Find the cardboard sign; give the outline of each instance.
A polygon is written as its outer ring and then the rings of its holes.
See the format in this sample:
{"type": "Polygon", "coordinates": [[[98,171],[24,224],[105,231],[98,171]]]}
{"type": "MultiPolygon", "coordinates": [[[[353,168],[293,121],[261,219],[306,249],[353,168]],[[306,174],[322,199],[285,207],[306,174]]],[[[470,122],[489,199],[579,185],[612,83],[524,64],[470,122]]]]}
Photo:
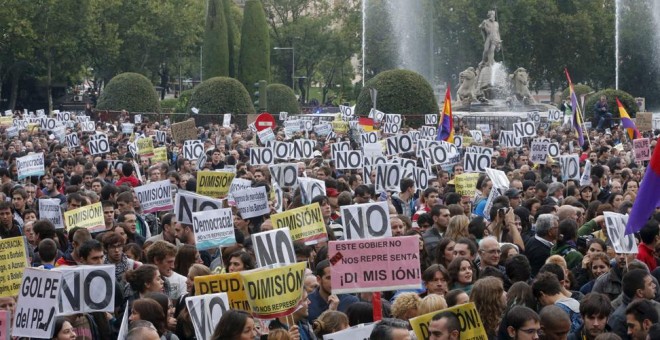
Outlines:
{"type": "Polygon", "coordinates": [[[328,334],[323,335],[323,340],[368,340],[371,333],[376,325],[376,323],[371,323],[367,324],[360,324],[334,333],[328,334]]]}
{"type": "Polygon", "coordinates": [[[550,109],[548,112],[548,121],[555,122],[562,122],[564,119],[564,114],[560,110],[554,109],[550,109]]]}
{"type": "Polygon", "coordinates": [[[14,237],[0,240],[0,297],[15,296],[19,293],[19,289],[21,286],[21,279],[24,269],[29,266],[27,259],[26,249],[23,237],[14,237]]]}
{"type": "Polygon", "coordinates": [[[215,199],[183,190],[179,190],[175,198],[175,203],[174,210],[178,222],[185,224],[192,225],[192,213],[196,212],[220,209],[223,208],[223,204],[222,200],[215,199]]]}
{"type": "Polygon", "coordinates": [[[52,338],[54,330],[56,312],[61,289],[62,277],[62,272],[32,268],[25,268],[23,275],[18,297],[12,332],[12,336],[49,339],[52,338]]]}
{"type": "Polygon", "coordinates": [[[195,295],[201,295],[219,293],[227,293],[230,308],[240,310],[249,311],[250,309],[244,287],[239,272],[234,273],[218,274],[213,275],[197,276],[194,279],[195,295]]]}
{"type": "Polygon", "coordinates": [[[389,207],[387,202],[376,202],[374,203],[358,204],[341,207],[341,223],[344,227],[344,238],[347,240],[356,240],[382,238],[392,236],[390,221],[389,207]]]}
{"type": "Polygon", "coordinates": [[[271,128],[270,127],[263,130],[257,132],[257,135],[262,144],[265,144],[269,142],[274,141],[276,140],[276,136],[271,128]]]}
{"type": "Polygon", "coordinates": [[[58,306],[57,315],[69,315],[81,313],[102,312],[106,312],[113,313],[115,304],[115,284],[116,280],[115,271],[115,265],[108,265],[80,266],[63,266],[53,269],[62,272],[62,281],[61,288],[62,292],[58,306]]]}
{"type": "Polygon", "coordinates": [[[650,150],[650,142],[648,138],[642,138],[638,139],[633,139],[633,146],[635,158],[636,161],[647,161],[651,159],[650,150]]]}
{"type": "Polygon", "coordinates": [[[229,192],[230,187],[235,174],[231,172],[221,171],[197,171],[197,182],[196,191],[198,194],[216,198],[224,198],[229,192]]]}
{"type": "Polygon", "coordinates": [[[513,126],[513,130],[515,138],[534,137],[536,136],[536,126],[534,122],[528,121],[526,122],[514,123],[513,126]]]}
{"type": "Polygon", "coordinates": [[[194,140],[198,138],[198,131],[194,119],[191,118],[183,122],[177,123],[173,123],[171,126],[171,130],[172,138],[178,143],[182,143],[187,140],[194,140]]]}
{"type": "Polygon", "coordinates": [[[422,191],[427,189],[429,185],[429,179],[431,178],[431,174],[429,170],[425,168],[415,167],[414,171],[413,172],[413,178],[415,181],[417,189],[422,191]]]}
{"type": "Polygon", "coordinates": [[[456,192],[463,196],[467,196],[474,197],[476,190],[476,184],[479,177],[479,173],[463,173],[455,177],[454,181],[456,192]]]}
{"type": "Polygon", "coordinates": [[[223,116],[223,127],[230,127],[231,123],[231,113],[225,113],[223,116]]]}
{"type": "Polygon", "coordinates": [[[223,247],[234,245],[236,242],[234,231],[233,215],[231,208],[198,212],[192,212],[193,225],[193,229],[195,237],[197,250],[203,250],[210,249],[222,246],[223,247]]]}
{"type": "Polygon", "coordinates": [[[481,143],[483,142],[483,136],[481,131],[479,130],[470,130],[470,134],[475,142],[480,144],[481,143]]]}
{"type": "Polygon", "coordinates": [[[88,229],[91,233],[100,232],[105,230],[104,217],[101,201],[93,204],[64,212],[65,225],[68,231],[72,229],[72,228],[79,227],[88,229]]]}
{"type": "Polygon", "coordinates": [[[197,339],[210,339],[213,332],[221,317],[229,308],[229,303],[227,293],[214,293],[216,294],[211,294],[195,296],[188,296],[185,301],[187,307],[192,321],[197,339]]]}
{"type": "Polygon", "coordinates": [[[270,211],[268,203],[268,197],[265,186],[261,186],[259,187],[246,189],[241,192],[234,193],[233,196],[241,216],[244,219],[261,216],[269,213],[270,211]]]}
{"type": "Polygon", "coordinates": [[[107,136],[104,134],[99,134],[95,135],[91,135],[88,144],[89,150],[92,155],[101,155],[110,152],[110,145],[107,136]]]}
{"type": "Polygon", "coordinates": [[[349,151],[340,151],[336,153],[336,169],[359,169],[363,167],[363,154],[361,150],[353,150],[349,151]]]}
{"type": "Polygon", "coordinates": [[[364,133],[360,135],[360,140],[362,145],[364,145],[368,143],[377,143],[378,141],[378,136],[376,132],[367,132],[369,133],[364,133]]]}
{"type": "Polygon", "coordinates": [[[376,181],[375,185],[376,189],[376,192],[383,192],[387,191],[396,192],[400,192],[400,181],[403,177],[403,167],[397,164],[385,163],[387,164],[380,164],[376,165],[376,181]]]}
{"type": "Polygon", "coordinates": [[[447,311],[454,313],[457,317],[460,323],[461,328],[460,335],[460,340],[479,339],[486,339],[488,337],[474,302],[469,302],[469,303],[452,307],[447,309],[433,312],[419,316],[409,320],[410,324],[418,339],[429,339],[430,335],[429,329],[429,325],[433,317],[437,314],[447,311]]]}
{"type": "Polygon", "coordinates": [[[326,195],[326,190],[325,181],[304,177],[299,177],[298,180],[300,187],[301,192],[300,192],[303,204],[311,204],[311,201],[317,196],[322,195],[326,195]]]}
{"type": "Polygon", "coordinates": [[[167,211],[173,209],[174,205],[173,203],[172,186],[169,180],[161,180],[163,181],[154,182],[134,188],[134,191],[142,208],[144,213],[152,213],[160,211],[167,211]]]}
{"type": "Polygon", "coordinates": [[[272,148],[264,147],[254,147],[250,149],[250,165],[269,165],[274,163],[274,154],[272,148]]]}
{"type": "Polygon", "coordinates": [[[476,172],[481,173],[485,172],[486,168],[491,167],[491,155],[484,153],[476,153],[466,152],[464,156],[464,169],[466,173],[472,173],[476,172]]]}
{"type": "Polygon", "coordinates": [[[154,153],[154,155],[152,159],[152,162],[166,162],[168,161],[167,152],[167,148],[165,147],[158,147],[160,148],[155,148],[153,149],[154,153]]]}
{"type": "Polygon", "coordinates": [[[285,164],[270,165],[269,170],[271,175],[272,181],[278,184],[282,188],[289,188],[294,186],[298,184],[298,169],[296,163],[283,163],[285,164]]]}
{"type": "Polygon", "coordinates": [[[204,155],[204,147],[203,143],[199,140],[186,140],[183,145],[182,152],[182,158],[192,161],[196,160],[200,158],[204,155]]]}
{"type": "Polygon", "coordinates": [[[532,163],[537,164],[546,164],[549,151],[550,143],[551,145],[550,139],[542,138],[534,138],[531,144],[531,151],[529,159],[532,163]]]}
{"type": "Polygon", "coordinates": [[[60,229],[64,228],[63,216],[60,205],[60,199],[52,199],[42,198],[38,200],[39,211],[39,215],[40,219],[45,219],[51,221],[56,229],[60,229]]]}
{"type": "Polygon", "coordinates": [[[419,238],[414,236],[402,236],[367,240],[329,241],[329,259],[339,259],[331,265],[332,294],[338,294],[368,292],[418,288],[421,281],[419,246],[419,238]]]}
{"type": "Polygon", "coordinates": [[[138,155],[141,157],[152,157],[154,156],[154,152],[153,139],[146,137],[141,138],[137,139],[135,143],[138,151],[138,155]]]}
{"type": "Polygon", "coordinates": [[[559,143],[550,143],[548,147],[548,155],[553,158],[557,158],[560,154],[560,152],[559,143]]]}
{"type": "Polygon", "coordinates": [[[505,172],[500,170],[489,168],[485,171],[492,183],[493,188],[507,190],[509,187],[510,182],[505,172]]]}
{"type": "Polygon", "coordinates": [[[122,132],[123,134],[130,135],[134,133],[134,124],[128,123],[123,123],[121,124],[122,132]]]}
{"type": "Polygon", "coordinates": [[[425,114],[425,125],[438,125],[438,115],[436,114],[425,114]]]}
{"type": "Polygon", "coordinates": [[[296,257],[290,232],[288,228],[282,228],[253,234],[251,236],[256,260],[258,267],[264,267],[276,264],[291,264],[296,262],[296,257]]]}
{"type": "Polygon", "coordinates": [[[638,248],[635,239],[634,234],[625,235],[625,231],[629,216],[611,212],[605,211],[604,214],[608,236],[611,241],[616,253],[629,254],[638,254],[638,248]]]}
{"type": "Polygon", "coordinates": [[[399,135],[391,137],[386,139],[386,149],[388,155],[397,155],[402,153],[411,152],[414,150],[414,144],[411,137],[407,135],[399,135]]]}
{"type": "Polygon", "coordinates": [[[650,112],[637,112],[635,122],[637,127],[640,132],[651,131],[653,127],[653,114],[650,112]]]}
{"type": "Polygon", "coordinates": [[[509,148],[518,148],[522,147],[524,141],[520,138],[516,138],[513,131],[501,131],[500,133],[500,137],[499,141],[500,145],[509,148]]]}
{"type": "Polygon", "coordinates": [[[310,244],[327,239],[327,234],[323,217],[318,202],[312,204],[289,210],[277,214],[271,215],[272,226],[277,229],[284,228],[289,228],[292,241],[302,241],[307,244],[310,244]]]}
{"type": "Polygon", "coordinates": [[[585,167],[584,168],[583,173],[580,178],[580,186],[582,186],[591,184],[591,170],[592,166],[591,161],[587,159],[585,163],[585,167]]]}
{"type": "Polygon", "coordinates": [[[253,315],[259,318],[267,318],[271,319],[286,316],[292,313],[297,309],[302,297],[302,292],[306,266],[306,262],[302,262],[270,269],[258,269],[240,272],[247,294],[250,307],[253,315]]]}
{"type": "Polygon", "coordinates": [[[293,148],[292,157],[297,160],[312,159],[314,150],[315,142],[311,140],[301,139],[296,139],[293,144],[293,148]]]}
{"type": "Polygon", "coordinates": [[[41,151],[41,153],[28,154],[27,156],[16,158],[16,162],[18,175],[19,180],[32,176],[43,176],[45,173],[44,159],[44,155],[41,151]]]}
{"type": "Polygon", "coordinates": [[[575,154],[571,155],[567,155],[558,157],[560,164],[561,169],[562,181],[572,180],[570,179],[580,180],[579,163],[579,156],[575,154]]]}

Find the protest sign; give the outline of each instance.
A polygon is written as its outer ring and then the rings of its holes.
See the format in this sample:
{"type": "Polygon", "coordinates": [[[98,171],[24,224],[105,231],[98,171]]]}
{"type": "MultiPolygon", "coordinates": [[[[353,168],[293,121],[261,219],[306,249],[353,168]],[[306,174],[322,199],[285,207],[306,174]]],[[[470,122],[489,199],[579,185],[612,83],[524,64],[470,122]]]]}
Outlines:
{"type": "Polygon", "coordinates": [[[390,122],[382,122],[381,125],[381,130],[383,134],[397,134],[400,132],[401,126],[390,122]]]}
{"type": "Polygon", "coordinates": [[[92,121],[82,121],[84,122],[79,122],[79,126],[80,126],[82,131],[85,132],[93,132],[96,130],[96,126],[94,122],[92,121]]]}
{"type": "Polygon", "coordinates": [[[550,143],[548,147],[548,155],[553,158],[559,157],[560,153],[559,143],[554,142],[556,143],[550,143]]]}
{"type": "Polygon", "coordinates": [[[429,184],[429,179],[431,178],[431,174],[429,170],[424,168],[416,167],[415,168],[413,172],[413,180],[414,178],[416,184],[416,188],[419,190],[425,190],[428,188],[429,184]]]}
{"type": "Polygon", "coordinates": [[[116,280],[114,263],[106,265],[82,266],[61,266],[54,269],[62,273],[61,291],[60,300],[58,306],[57,315],[69,315],[81,313],[102,312],[106,312],[113,313],[115,305],[115,288],[116,280]]]}
{"type": "Polygon", "coordinates": [[[339,294],[419,288],[421,280],[419,245],[419,237],[411,236],[403,236],[364,240],[330,241],[328,255],[331,260],[331,281],[333,294],[339,294]]]}
{"type": "Polygon", "coordinates": [[[140,114],[135,114],[134,119],[134,123],[137,124],[141,124],[142,122],[142,115],[140,114]]]}
{"type": "Polygon", "coordinates": [[[499,141],[500,145],[509,148],[515,148],[522,147],[523,142],[522,138],[516,138],[513,131],[501,131],[499,141]]]}
{"type": "Polygon", "coordinates": [[[504,171],[499,170],[490,168],[486,168],[486,173],[488,177],[492,182],[492,187],[495,188],[504,189],[508,189],[510,183],[508,178],[504,172],[504,171]]]}
{"type": "Polygon", "coordinates": [[[1,311],[0,312],[0,340],[5,340],[12,339],[11,336],[11,320],[12,316],[8,310],[3,310],[1,311]]]}
{"type": "MultiPolygon", "coordinates": [[[[467,153],[468,152],[481,154],[485,154],[492,157],[493,153],[493,148],[482,146],[469,146],[465,148],[467,153]]],[[[450,145],[452,144],[450,144],[442,141],[441,143],[446,143],[445,146],[450,145]]]]}
{"type": "Polygon", "coordinates": [[[195,295],[201,295],[219,293],[227,293],[230,308],[239,310],[250,311],[250,309],[244,287],[239,273],[237,271],[233,273],[219,274],[200,276],[196,276],[194,279],[195,295]]]}
{"type": "Polygon", "coordinates": [[[272,181],[278,184],[282,188],[289,188],[294,186],[298,184],[298,169],[296,163],[282,163],[284,164],[270,165],[269,169],[272,179],[272,181]]]}
{"type": "Polygon", "coordinates": [[[481,131],[479,130],[469,130],[470,134],[474,141],[474,142],[479,143],[479,144],[483,142],[483,135],[481,131]]]}
{"type": "Polygon", "coordinates": [[[250,149],[250,165],[269,165],[274,163],[274,154],[272,148],[264,147],[254,147],[250,149]]]}
{"type": "Polygon", "coordinates": [[[230,127],[231,123],[231,113],[225,113],[223,116],[223,127],[230,127]]]}
{"type": "Polygon", "coordinates": [[[197,183],[196,192],[199,194],[216,198],[222,198],[228,194],[232,181],[236,175],[232,172],[220,171],[197,171],[197,183]]]}
{"type": "Polygon", "coordinates": [[[336,133],[341,134],[339,133],[343,134],[347,133],[349,129],[349,123],[344,121],[333,121],[329,123],[331,123],[333,131],[336,133]]]}
{"type": "Polygon", "coordinates": [[[464,169],[466,173],[481,173],[485,172],[485,169],[491,167],[491,155],[484,153],[478,153],[466,152],[464,156],[464,169]]]}
{"type": "Polygon", "coordinates": [[[293,264],[269,269],[258,269],[240,272],[247,295],[252,314],[259,318],[275,318],[287,316],[296,310],[301,299],[306,266],[306,262],[301,262],[293,264]]]}
{"type": "Polygon", "coordinates": [[[263,130],[257,132],[257,135],[262,144],[264,144],[264,145],[269,142],[277,140],[276,139],[276,137],[272,129],[270,127],[263,130]]]}
{"type": "Polygon", "coordinates": [[[18,137],[19,133],[19,131],[17,127],[13,126],[5,129],[5,133],[7,134],[7,138],[11,138],[18,137]]]}
{"type": "Polygon", "coordinates": [[[323,340],[368,340],[370,337],[370,335],[377,323],[370,323],[368,324],[359,324],[355,326],[333,333],[323,335],[323,340]]]}
{"type": "Polygon", "coordinates": [[[166,137],[166,132],[164,131],[155,130],[155,141],[158,143],[165,144],[167,140],[166,137]]]}
{"type": "Polygon", "coordinates": [[[434,140],[437,136],[437,127],[435,126],[422,126],[420,129],[420,137],[424,139],[429,139],[434,140]]]}
{"type": "Polygon", "coordinates": [[[438,114],[425,114],[425,125],[438,125],[438,114]]]}
{"type": "Polygon", "coordinates": [[[206,196],[200,195],[187,191],[179,190],[175,198],[175,202],[174,211],[176,215],[177,221],[183,224],[187,224],[192,225],[192,213],[195,212],[213,210],[223,208],[223,204],[222,200],[214,199],[206,196]]]}
{"type": "Polygon", "coordinates": [[[154,155],[152,159],[151,158],[152,162],[167,162],[168,158],[167,157],[167,149],[168,148],[164,147],[153,148],[154,154],[154,155]]]}
{"type": "Polygon", "coordinates": [[[32,268],[25,268],[22,279],[17,303],[12,332],[12,336],[35,338],[51,339],[54,331],[55,317],[61,288],[62,272],[32,268]]]}
{"type": "Polygon", "coordinates": [[[380,143],[366,143],[362,145],[363,156],[366,158],[371,158],[381,156],[383,155],[383,151],[382,146],[380,143]]]}
{"type": "Polygon", "coordinates": [[[638,139],[633,139],[633,146],[635,158],[636,161],[646,161],[650,160],[650,142],[648,138],[642,138],[638,139]]]}
{"type": "Polygon", "coordinates": [[[137,147],[139,157],[152,157],[154,156],[154,152],[153,139],[146,137],[142,137],[144,138],[139,138],[135,143],[137,147]]]}
{"type": "Polygon", "coordinates": [[[336,155],[335,154],[339,151],[348,151],[352,150],[350,143],[351,142],[340,142],[338,143],[334,143],[330,144],[331,155],[332,159],[336,159],[336,155]]]}
{"type": "Polygon", "coordinates": [[[484,124],[477,124],[475,125],[476,129],[481,130],[483,134],[487,134],[486,135],[490,134],[491,130],[490,128],[490,124],[486,123],[482,123],[484,124]]]}
{"type": "Polygon", "coordinates": [[[182,158],[192,161],[196,160],[200,158],[204,155],[204,148],[203,143],[199,140],[186,140],[183,144],[182,154],[182,158]]]}
{"type": "Polygon", "coordinates": [[[414,145],[410,136],[406,135],[396,135],[386,139],[386,149],[388,155],[395,155],[408,152],[412,152],[414,148],[414,145]]]}
{"type": "Polygon", "coordinates": [[[194,327],[195,333],[197,339],[210,339],[223,313],[225,313],[229,308],[228,298],[226,293],[216,293],[214,294],[210,294],[195,296],[188,296],[185,301],[192,323],[194,327]]]}
{"type": "Polygon", "coordinates": [[[18,294],[21,284],[21,278],[24,268],[28,267],[26,249],[23,237],[12,237],[14,238],[0,239],[0,297],[14,296],[18,294]]]}
{"type": "Polygon", "coordinates": [[[375,186],[376,192],[392,191],[393,192],[400,192],[400,181],[403,177],[403,167],[397,164],[387,163],[385,164],[380,164],[376,165],[376,181],[375,186]]]}
{"type": "Polygon", "coordinates": [[[625,235],[626,225],[627,225],[629,216],[607,211],[605,210],[604,215],[608,236],[611,241],[616,253],[627,254],[638,254],[638,248],[635,239],[634,234],[625,235]]]}
{"type": "Polygon", "coordinates": [[[233,197],[235,201],[241,217],[244,219],[261,216],[269,213],[270,211],[268,203],[268,197],[265,186],[261,186],[259,187],[246,189],[240,192],[234,193],[233,197]]]}
{"type": "Polygon", "coordinates": [[[130,135],[134,133],[134,124],[130,123],[122,123],[121,126],[123,135],[124,134],[130,135]]]}
{"type": "Polygon", "coordinates": [[[392,237],[389,209],[387,202],[376,202],[374,203],[369,203],[344,206],[341,207],[341,223],[344,227],[344,236],[346,240],[370,239],[386,237],[392,237]]]}
{"type": "Polygon", "coordinates": [[[337,158],[335,159],[336,163],[336,169],[359,169],[363,167],[363,155],[361,150],[352,150],[350,151],[340,151],[335,154],[337,158]]]}
{"type": "Polygon", "coordinates": [[[35,153],[22,157],[16,158],[16,164],[18,175],[19,180],[32,176],[43,176],[45,173],[44,160],[44,156],[43,151],[39,153],[35,153]]]}
{"type": "Polygon", "coordinates": [[[234,178],[231,183],[229,193],[232,193],[247,189],[252,187],[252,181],[244,179],[238,178],[234,178]]]}
{"type": "Polygon", "coordinates": [[[283,159],[285,160],[291,158],[292,155],[293,143],[287,142],[283,142],[275,141],[267,143],[267,147],[272,149],[276,159],[283,159]]]}
{"type": "Polygon", "coordinates": [[[360,135],[360,140],[362,145],[364,145],[368,143],[377,143],[378,141],[378,137],[377,132],[368,132],[360,135]]]}
{"type": "Polygon", "coordinates": [[[549,110],[548,111],[548,121],[554,122],[556,121],[560,122],[563,121],[564,117],[564,113],[559,110],[555,109],[551,109],[549,110]]]}
{"type": "Polygon", "coordinates": [[[167,211],[173,208],[173,203],[172,186],[169,180],[161,180],[163,181],[153,182],[146,185],[139,186],[134,188],[134,191],[142,208],[144,213],[152,213],[160,211],[167,211]]]}
{"type": "Polygon", "coordinates": [[[463,196],[467,196],[474,197],[476,190],[476,184],[479,177],[479,173],[463,173],[455,177],[454,181],[456,192],[463,196]]]}
{"type": "Polygon", "coordinates": [[[314,132],[315,132],[320,136],[326,136],[331,133],[332,129],[332,125],[328,123],[322,123],[324,124],[315,125],[314,128],[314,132]]]}
{"type": "Polygon", "coordinates": [[[291,264],[296,262],[296,257],[289,228],[282,228],[253,234],[251,236],[256,260],[258,267],[263,267],[275,264],[291,264]]]}
{"type": "Polygon", "coordinates": [[[105,230],[104,217],[101,201],[93,204],[64,212],[65,226],[70,231],[72,228],[79,227],[88,229],[91,233],[100,232],[105,230]]]}
{"type": "Polygon", "coordinates": [[[458,153],[451,153],[446,147],[442,145],[437,146],[426,149],[421,150],[421,156],[426,160],[432,165],[440,165],[450,163],[451,158],[455,157],[458,153]]]}
{"type": "MultiPolygon", "coordinates": [[[[492,188],[487,198],[485,206],[483,210],[483,214],[486,220],[490,222],[491,221],[490,216],[490,210],[492,207],[495,199],[500,196],[502,195],[498,189],[494,188],[492,188]]],[[[504,192],[504,188],[502,191],[504,192]]]]}
{"type": "Polygon", "coordinates": [[[110,151],[110,145],[107,136],[104,134],[99,134],[95,135],[91,135],[88,144],[89,150],[92,155],[99,155],[111,152],[110,151]]]}
{"type": "Polygon", "coordinates": [[[591,184],[591,170],[592,166],[591,162],[587,158],[584,168],[583,173],[580,178],[580,184],[578,185],[582,186],[591,184]]]}
{"type": "Polygon", "coordinates": [[[271,220],[273,227],[277,229],[284,228],[289,228],[292,241],[302,241],[307,244],[314,243],[327,239],[327,235],[325,225],[320,206],[318,203],[315,203],[282,212],[277,214],[271,215],[271,220]]]}
{"type": "Polygon", "coordinates": [[[355,106],[348,106],[340,105],[339,108],[343,119],[347,119],[353,117],[355,114],[355,106]]]}
{"type": "Polygon", "coordinates": [[[566,181],[571,179],[580,180],[579,163],[579,157],[576,153],[572,155],[567,155],[558,157],[560,164],[561,169],[562,181],[566,181]]]}
{"type": "Polygon", "coordinates": [[[410,319],[410,324],[418,339],[429,339],[430,335],[429,329],[429,325],[433,317],[437,314],[447,311],[454,313],[458,318],[460,325],[460,340],[479,339],[487,339],[488,337],[474,302],[470,302],[468,303],[437,311],[426,314],[410,319]]]}
{"type": "Polygon", "coordinates": [[[514,136],[515,138],[534,137],[536,136],[536,126],[533,121],[529,121],[525,122],[514,123],[513,128],[514,136]]]}
{"type": "Polygon", "coordinates": [[[65,137],[65,141],[68,147],[72,149],[73,148],[80,147],[80,141],[78,136],[77,133],[70,133],[72,134],[67,134],[65,137]]]}
{"type": "Polygon", "coordinates": [[[301,139],[296,139],[293,144],[292,157],[297,160],[312,159],[314,150],[315,142],[311,140],[301,139]]]}
{"type": "Polygon", "coordinates": [[[326,190],[325,181],[304,177],[300,177],[298,180],[300,186],[301,194],[300,192],[303,204],[310,204],[314,197],[321,195],[326,195],[326,190]]]}
{"type": "Polygon", "coordinates": [[[175,123],[171,124],[171,130],[172,138],[178,143],[182,143],[187,140],[194,140],[198,138],[198,131],[194,119],[191,118],[183,122],[175,123]]]}
{"type": "Polygon", "coordinates": [[[236,242],[234,231],[233,217],[231,207],[225,209],[221,209],[206,211],[192,213],[194,235],[196,243],[197,250],[204,250],[222,246],[223,247],[234,245],[236,242]]]}
{"type": "Polygon", "coordinates": [[[531,151],[529,159],[532,163],[537,164],[546,164],[549,148],[551,143],[550,139],[542,138],[536,138],[532,140],[531,147],[531,151]]]}
{"type": "Polygon", "coordinates": [[[64,228],[64,225],[62,213],[60,206],[60,200],[56,198],[52,199],[44,198],[38,200],[39,211],[39,215],[40,219],[45,219],[50,221],[54,225],[56,229],[60,229],[64,228]]]}

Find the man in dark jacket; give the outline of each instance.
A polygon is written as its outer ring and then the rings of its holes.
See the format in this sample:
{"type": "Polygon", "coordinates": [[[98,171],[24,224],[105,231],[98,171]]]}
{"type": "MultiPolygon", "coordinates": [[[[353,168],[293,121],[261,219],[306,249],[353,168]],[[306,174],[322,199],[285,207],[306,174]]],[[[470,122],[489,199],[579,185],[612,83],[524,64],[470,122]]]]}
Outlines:
{"type": "Polygon", "coordinates": [[[546,260],[550,255],[551,250],[557,240],[558,234],[558,219],[555,215],[549,214],[543,214],[539,216],[536,225],[536,235],[532,238],[529,239],[525,245],[525,254],[528,258],[530,263],[532,276],[535,276],[544,264],[546,260]]]}

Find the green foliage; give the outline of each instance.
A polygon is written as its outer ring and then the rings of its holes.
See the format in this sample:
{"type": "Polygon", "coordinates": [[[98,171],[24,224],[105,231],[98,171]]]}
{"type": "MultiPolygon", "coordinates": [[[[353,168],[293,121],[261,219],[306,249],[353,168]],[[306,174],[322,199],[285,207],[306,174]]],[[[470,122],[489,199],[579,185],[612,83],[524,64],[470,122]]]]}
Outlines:
{"type": "Polygon", "coordinates": [[[616,97],[620,100],[630,117],[634,118],[638,111],[638,107],[632,95],[624,91],[612,89],[606,89],[597,92],[589,96],[586,100],[584,108],[585,110],[584,114],[586,119],[590,119],[594,114],[594,107],[596,103],[600,98],[601,94],[606,96],[610,112],[616,117],[619,117],[619,110],[616,101],[616,97]]]}
{"type": "Polygon", "coordinates": [[[160,101],[161,110],[164,112],[174,112],[174,110],[179,102],[178,99],[172,98],[168,98],[170,99],[165,99],[160,101]]]}
{"type": "Polygon", "coordinates": [[[225,19],[224,4],[227,0],[208,0],[206,18],[204,37],[203,56],[203,76],[207,79],[220,76],[229,76],[229,71],[228,30],[227,23],[225,19]]]}
{"type": "Polygon", "coordinates": [[[114,111],[126,110],[129,112],[160,112],[159,98],[151,82],[147,78],[140,74],[134,73],[123,73],[116,76],[107,84],[98,101],[97,105],[97,109],[102,110],[116,110],[114,111]]]}
{"type": "Polygon", "coordinates": [[[268,28],[264,10],[260,0],[247,0],[245,4],[243,23],[241,34],[241,43],[239,61],[238,78],[246,88],[252,88],[254,83],[260,80],[270,81],[270,46],[268,28]]]}
{"type": "MultiPolygon", "coordinates": [[[[574,84],[574,90],[578,99],[582,95],[584,95],[594,91],[590,86],[582,84],[574,84]]],[[[569,98],[570,93],[570,89],[571,88],[567,87],[562,91],[561,98],[562,100],[565,99],[569,98]]]]}
{"type": "Polygon", "coordinates": [[[269,84],[267,87],[267,96],[268,100],[267,107],[267,111],[273,114],[277,114],[280,112],[287,112],[290,114],[300,114],[300,106],[292,89],[286,85],[280,84],[269,84]]]}
{"type": "Polygon", "coordinates": [[[191,99],[195,90],[191,89],[189,90],[183,91],[179,96],[177,103],[174,109],[176,113],[183,113],[187,112],[188,106],[191,99]]]}
{"type": "Polygon", "coordinates": [[[357,101],[356,110],[357,114],[364,116],[367,115],[372,107],[372,102],[369,89],[374,88],[378,90],[376,107],[379,110],[386,113],[407,114],[429,114],[438,112],[438,105],[431,86],[422,76],[414,72],[406,70],[389,70],[381,73],[369,80],[361,91],[357,101]]]}
{"type": "Polygon", "coordinates": [[[235,77],[236,74],[238,43],[240,40],[240,35],[239,26],[237,26],[235,21],[233,17],[234,13],[234,8],[238,8],[237,7],[233,0],[223,0],[223,10],[226,23],[227,31],[228,55],[228,71],[230,77],[235,77]]]}
{"type": "Polygon", "coordinates": [[[255,110],[249,95],[247,91],[243,85],[235,79],[226,77],[215,77],[204,81],[195,88],[187,108],[187,112],[191,112],[192,107],[199,109],[199,114],[208,114],[212,115],[228,113],[241,114],[254,114],[255,110]]]}

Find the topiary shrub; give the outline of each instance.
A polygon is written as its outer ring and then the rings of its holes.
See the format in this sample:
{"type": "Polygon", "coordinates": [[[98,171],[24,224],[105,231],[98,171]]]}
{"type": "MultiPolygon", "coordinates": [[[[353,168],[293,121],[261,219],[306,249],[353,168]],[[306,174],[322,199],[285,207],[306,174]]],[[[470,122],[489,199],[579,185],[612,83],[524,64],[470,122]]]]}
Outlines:
{"type": "Polygon", "coordinates": [[[238,69],[238,78],[246,88],[250,88],[255,83],[261,80],[270,81],[270,47],[268,23],[261,0],[247,0],[245,3],[241,34],[241,38],[238,69]]]}
{"type": "Polygon", "coordinates": [[[228,31],[227,22],[225,18],[224,5],[222,0],[208,0],[207,6],[203,46],[203,75],[209,78],[229,75],[229,65],[230,59],[228,45],[228,31]]]}
{"type": "Polygon", "coordinates": [[[609,108],[614,117],[619,117],[619,110],[616,101],[616,97],[620,100],[630,117],[634,118],[638,110],[639,110],[633,96],[624,91],[612,89],[606,89],[597,92],[589,96],[586,100],[584,108],[585,119],[591,119],[594,115],[594,107],[596,103],[602,95],[606,95],[609,108]]]}
{"type": "Polygon", "coordinates": [[[182,91],[178,98],[176,106],[174,108],[174,112],[179,113],[183,113],[187,112],[189,102],[192,97],[194,91],[195,90],[192,89],[188,90],[182,91]]]}
{"type": "MultiPolygon", "coordinates": [[[[587,94],[594,91],[590,86],[582,84],[574,84],[574,90],[578,98],[582,95],[587,94]]],[[[561,97],[561,101],[562,100],[569,98],[569,86],[562,91],[561,97]]]]}
{"type": "MultiPolygon", "coordinates": [[[[369,89],[374,88],[378,90],[376,106],[378,110],[387,113],[403,114],[405,119],[405,114],[420,115],[439,112],[438,104],[433,92],[431,85],[419,74],[408,70],[389,70],[380,73],[373,78],[366,82],[359,95],[357,100],[356,109],[357,114],[364,116],[368,114],[372,107],[372,101],[369,89]]],[[[418,116],[413,120],[409,118],[406,120],[408,124],[414,126],[423,124],[423,116],[418,116]]]]}
{"type": "Polygon", "coordinates": [[[174,112],[175,107],[178,103],[178,99],[171,98],[169,99],[165,99],[160,102],[161,110],[164,112],[174,112]]]}
{"type": "Polygon", "coordinates": [[[160,112],[159,98],[151,82],[143,75],[136,73],[123,73],[116,76],[110,80],[101,94],[96,107],[99,110],[107,110],[118,111],[125,110],[129,112],[160,112]]]}
{"type": "Polygon", "coordinates": [[[190,114],[192,107],[199,109],[199,115],[207,114],[214,115],[227,113],[242,114],[254,114],[255,110],[248,93],[244,86],[236,79],[225,77],[214,77],[203,82],[196,87],[188,104],[187,110],[190,114]]]}
{"type": "Polygon", "coordinates": [[[299,114],[301,110],[295,94],[291,88],[282,84],[269,84],[267,87],[267,96],[268,100],[267,105],[267,111],[273,114],[277,114],[280,112],[287,112],[291,114],[299,114]]]}

